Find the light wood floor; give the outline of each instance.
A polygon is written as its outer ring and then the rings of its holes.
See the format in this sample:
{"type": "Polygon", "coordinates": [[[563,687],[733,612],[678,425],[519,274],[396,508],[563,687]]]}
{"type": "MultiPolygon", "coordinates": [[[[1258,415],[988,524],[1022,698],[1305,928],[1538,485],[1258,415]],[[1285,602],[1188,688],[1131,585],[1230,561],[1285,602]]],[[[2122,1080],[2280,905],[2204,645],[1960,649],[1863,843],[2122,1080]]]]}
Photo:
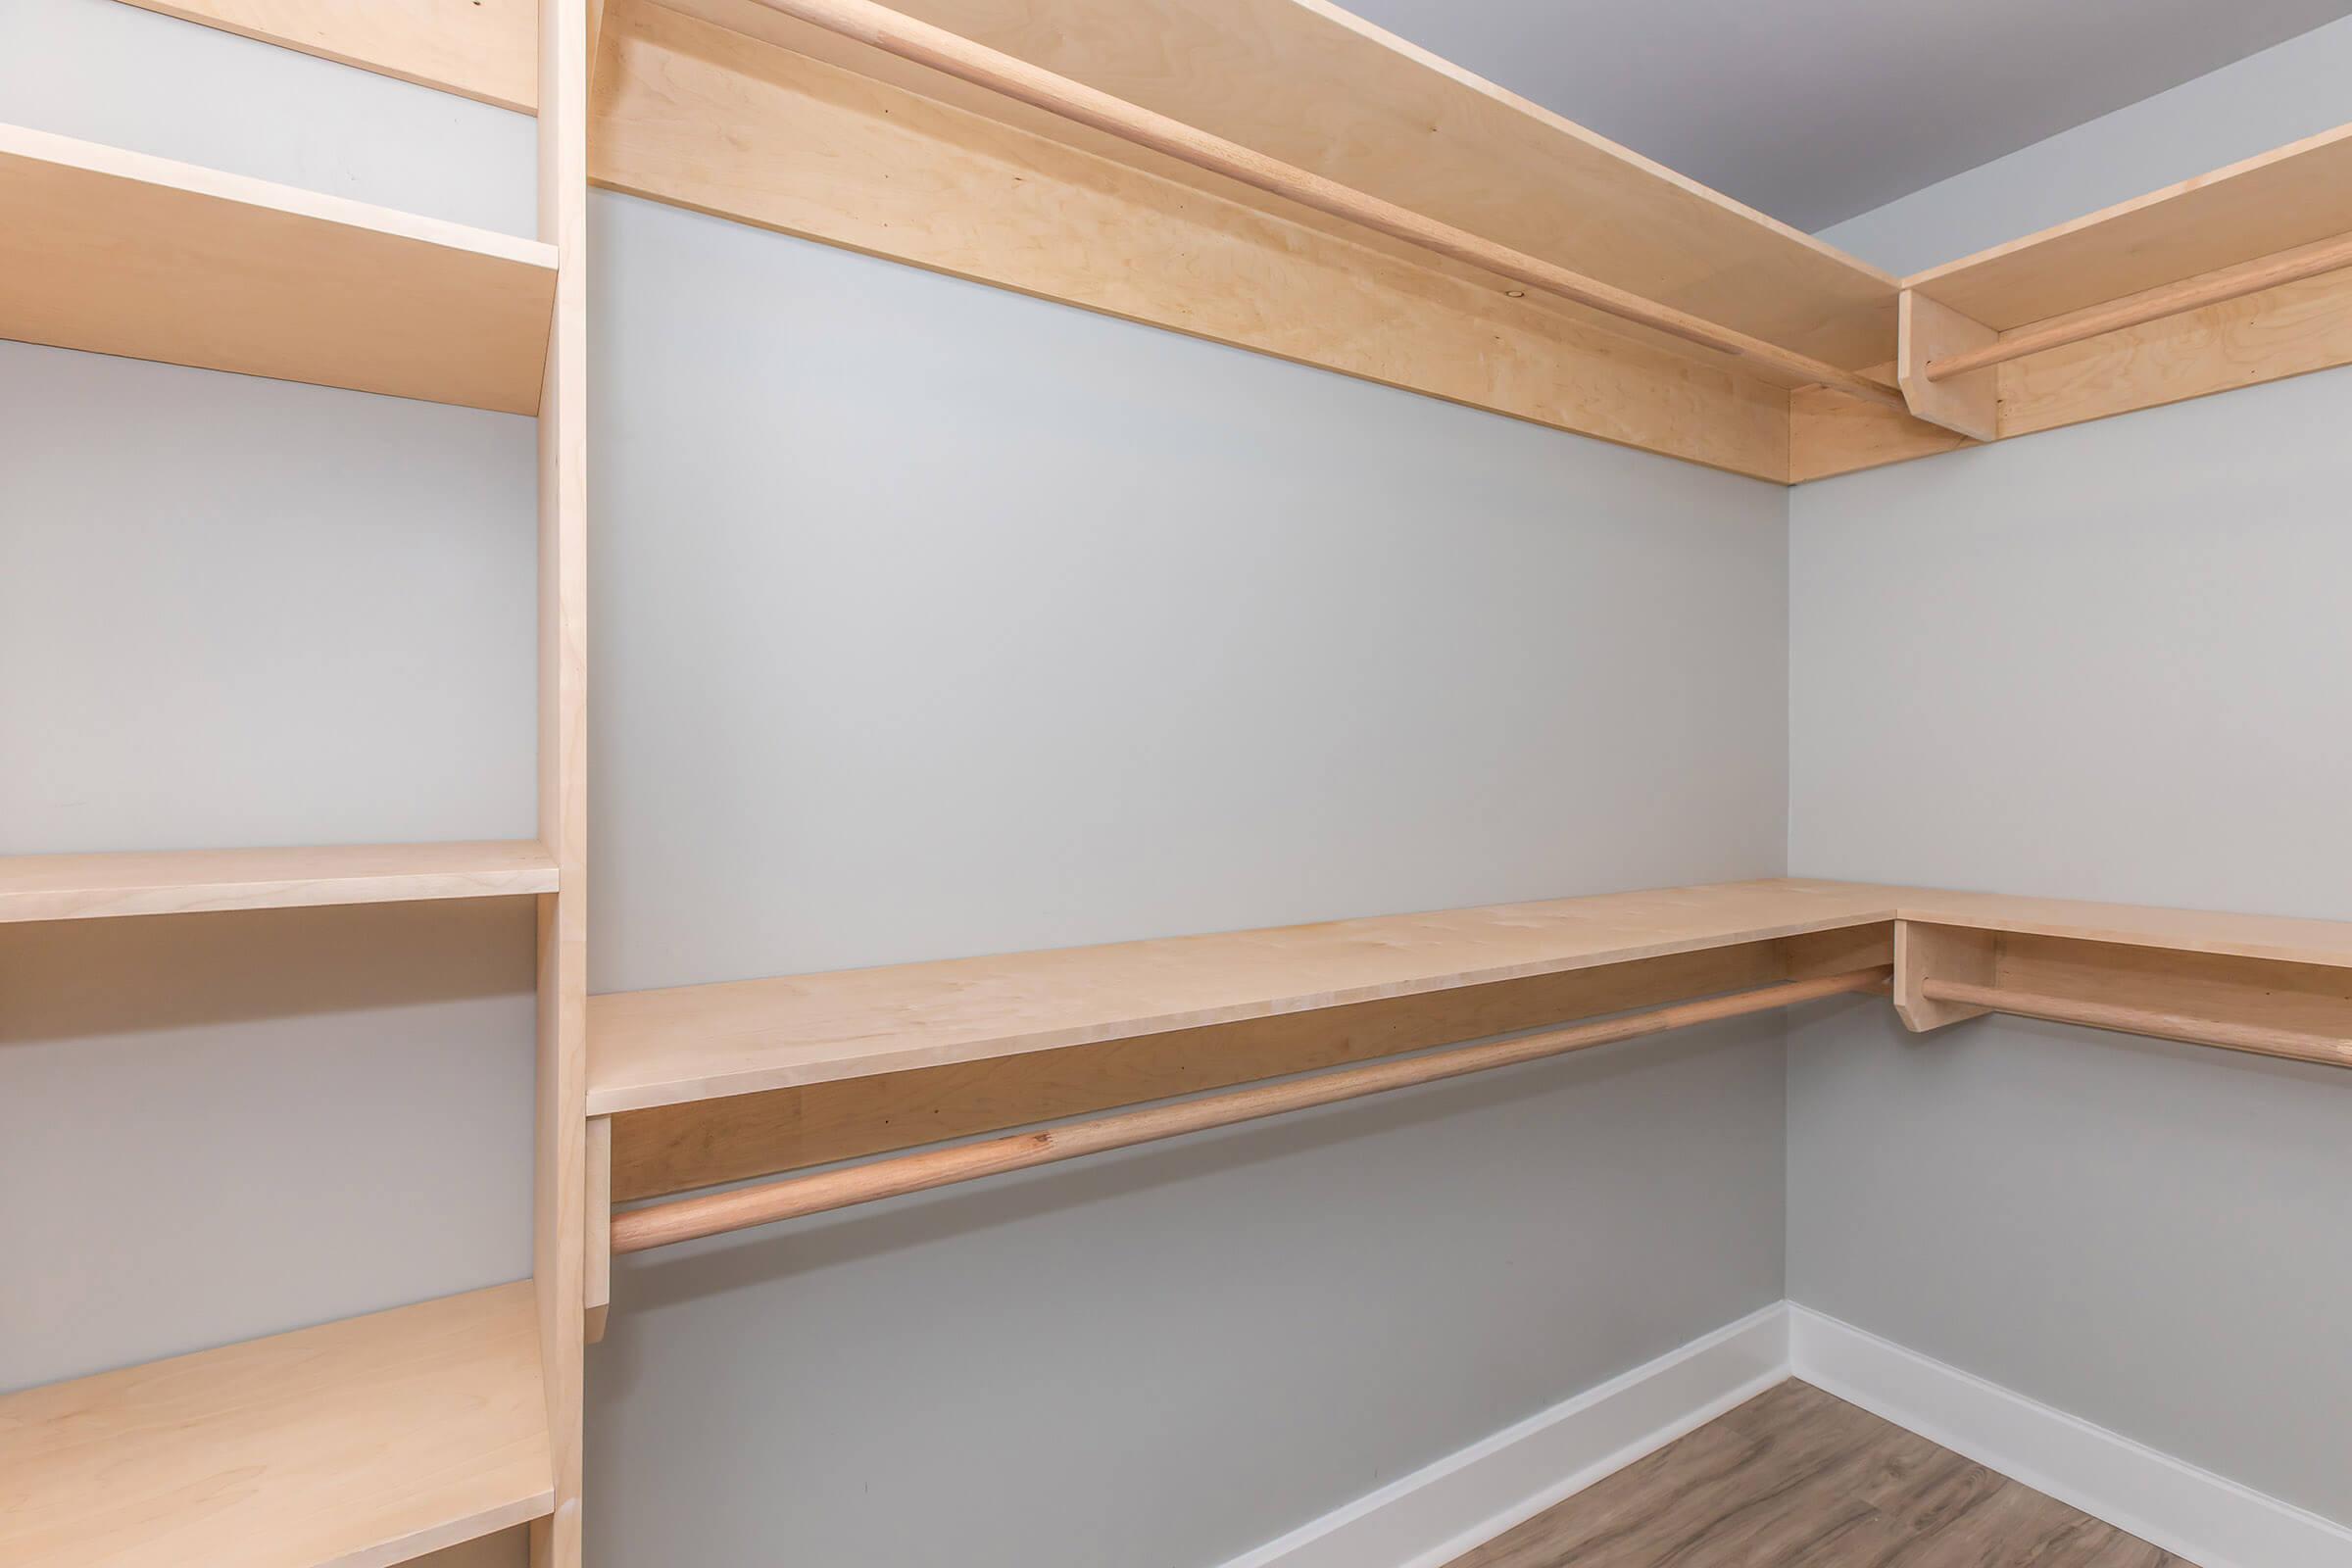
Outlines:
{"type": "Polygon", "coordinates": [[[2195,1568],[2191,1564],[1793,1379],[1454,1561],[1450,1568],[2195,1568]]]}

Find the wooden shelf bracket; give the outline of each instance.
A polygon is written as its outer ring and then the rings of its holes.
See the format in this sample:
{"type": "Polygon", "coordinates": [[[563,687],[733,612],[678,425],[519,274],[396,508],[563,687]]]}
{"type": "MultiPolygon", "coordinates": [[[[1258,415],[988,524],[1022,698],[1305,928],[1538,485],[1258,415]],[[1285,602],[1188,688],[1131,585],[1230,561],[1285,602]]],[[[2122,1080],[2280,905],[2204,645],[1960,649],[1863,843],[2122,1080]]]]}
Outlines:
{"type": "Polygon", "coordinates": [[[1907,287],[1899,295],[1897,380],[1912,416],[1985,442],[1999,438],[1997,373],[1990,364],[1956,374],[1948,368],[1960,358],[1998,346],[1999,332],[1907,287]]]}

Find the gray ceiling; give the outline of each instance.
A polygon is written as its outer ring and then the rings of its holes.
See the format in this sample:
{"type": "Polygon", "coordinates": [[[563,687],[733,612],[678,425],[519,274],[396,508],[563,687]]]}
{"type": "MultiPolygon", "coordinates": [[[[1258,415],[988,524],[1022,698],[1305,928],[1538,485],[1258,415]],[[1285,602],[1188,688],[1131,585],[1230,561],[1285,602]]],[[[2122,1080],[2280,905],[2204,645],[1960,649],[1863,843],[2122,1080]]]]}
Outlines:
{"type": "Polygon", "coordinates": [[[1341,0],[1349,10],[1621,143],[1804,230],[1815,230],[2352,13],[2352,0],[1341,0]]]}

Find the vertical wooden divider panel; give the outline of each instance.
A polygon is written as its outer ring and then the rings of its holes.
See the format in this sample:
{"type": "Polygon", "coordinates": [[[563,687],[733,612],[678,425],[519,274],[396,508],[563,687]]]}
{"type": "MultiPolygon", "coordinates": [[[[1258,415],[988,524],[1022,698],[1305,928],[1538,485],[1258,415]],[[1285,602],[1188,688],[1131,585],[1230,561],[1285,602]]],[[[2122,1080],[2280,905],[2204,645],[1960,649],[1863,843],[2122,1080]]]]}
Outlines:
{"type": "Polygon", "coordinates": [[[580,1564],[586,1231],[585,520],[586,356],[586,0],[539,0],[539,236],[559,249],[559,272],[539,425],[539,819],[541,836],[558,866],[559,892],[540,899],[534,1267],[554,1481],[554,1510],[531,1527],[533,1568],[577,1568],[580,1564]]]}
{"type": "Polygon", "coordinates": [[[1894,1005],[1905,1026],[1914,1032],[1924,1032],[1984,1014],[1988,1007],[1928,1000],[1921,989],[1929,977],[1987,986],[1995,983],[2001,934],[1991,930],[1933,925],[1906,919],[1896,921],[1894,936],[1894,1005]]]}

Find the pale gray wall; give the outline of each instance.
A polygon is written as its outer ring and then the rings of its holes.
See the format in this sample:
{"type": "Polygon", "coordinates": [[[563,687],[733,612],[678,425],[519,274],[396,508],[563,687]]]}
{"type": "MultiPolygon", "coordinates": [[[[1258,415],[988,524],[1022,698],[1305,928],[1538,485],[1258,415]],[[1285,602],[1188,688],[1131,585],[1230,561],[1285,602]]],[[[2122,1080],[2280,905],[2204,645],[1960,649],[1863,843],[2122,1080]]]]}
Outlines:
{"type": "Polygon", "coordinates": [[[0,122],[529,237],[536,231],[536,120],[109,0],[6,0],[0,7],[0,122]]]}
{"type": "MultiPolygon", "coordinates": [[[[2337,918],[2352,917],[2352,371],[2340,370],[1797,488],[1791,500],[1791,870],[1804,874],[2337,918]]],[[[1788,1289],[1793,1299],[2331,1518],[2352,1521],[2352,1474],[2342,1446],[2352,1386],[2338,1307],[2352,1293],[2352,1077],[2326,1069],[2007,1018],[1910,1038],[1883,1005],[1855,1004],[1803,1014],[1790,1032],[1788,1289]]],[[[2192,174],[2300,126],[2342,118],[2345,31],[2314,33],[2308,59],[2275,52],[1851,223],[1832,238],[1872,237],[1880,261],[1906,268],[2032,227],[2104,182],[2115,196],[2192,174]]]]}
{"type": "Polygon", "coordinates": [[[2352,114],[2352,17],[2328,24],[1824,229],[1820,237],[1900,275],[1925,270],[2338,126],[2352,114]]]}
{"type": "MultiPolygon", "coordinates": [[[[626,198],[592,203],[596,990],[1779,872],[1785,808],[1784,500],[1775,488],[626,198]]],[[[791,1561],[870,1568],[1209,1565],[1780,1296],[1783,1089],[1778,1022],[1761,1021],[625,1260],[609,1340],[590,1359],[588,1550],[596,1563],[791,1561]]]]}
{"type": "MultiPolygon", "coordinates": [[[[0,350],[0,853],[529,835],[534,798],[534,425],[529,419],[13,344],[0,350]]],[[[0,1390],[39,1383],[526,1276],[530,1268],[534,917],[521,900],[0,926],[0,1390]]],[[[0,10],[0,118],[427,211],[529,222],[531,122],[102,0],[16,0],[0,10]]]]}

